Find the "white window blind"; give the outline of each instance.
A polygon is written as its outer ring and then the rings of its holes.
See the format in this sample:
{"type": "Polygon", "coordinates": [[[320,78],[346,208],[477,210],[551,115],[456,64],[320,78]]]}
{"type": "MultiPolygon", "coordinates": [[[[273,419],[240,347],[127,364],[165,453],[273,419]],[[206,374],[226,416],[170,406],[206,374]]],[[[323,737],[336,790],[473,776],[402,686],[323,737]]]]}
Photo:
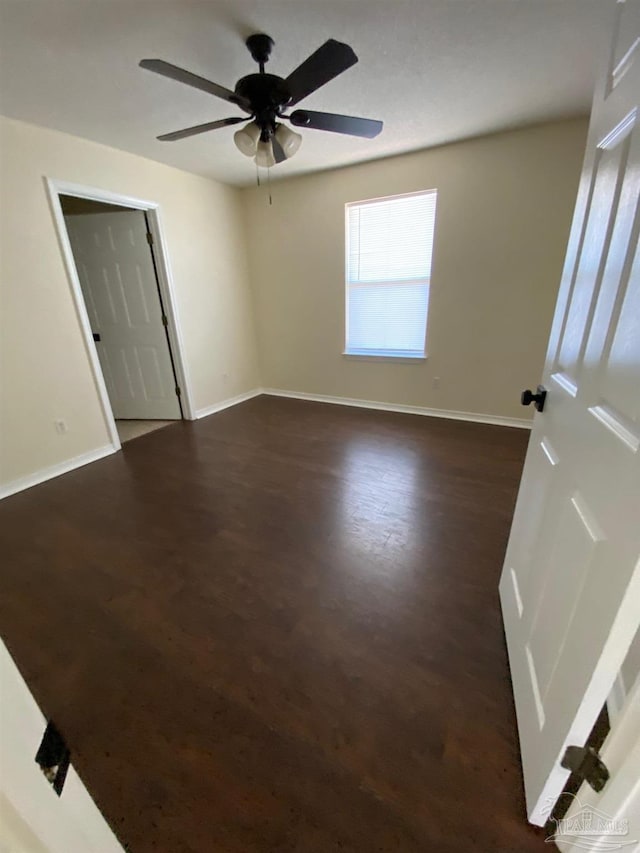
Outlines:
{"type": "Polygon", "coordinates": [[[427,317],[435,222],[437,190],[346,205],[347,254],[346,261],[347,297],[346,354],[379,356],[421,357],[425,355],[427,317]]]}

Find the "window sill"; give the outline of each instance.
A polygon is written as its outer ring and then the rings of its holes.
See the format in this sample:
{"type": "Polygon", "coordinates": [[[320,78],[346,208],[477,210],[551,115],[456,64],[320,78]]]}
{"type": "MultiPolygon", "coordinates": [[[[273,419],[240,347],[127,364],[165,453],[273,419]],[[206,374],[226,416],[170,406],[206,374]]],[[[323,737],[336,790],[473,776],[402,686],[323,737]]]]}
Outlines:
{"type": "Polygon", "coordinates": [[[378,354],[371,353],[367,354],[354,352],[344,351],[341,355],[346,358],[363,361],[378,362],[384,361],[388,362],[414,364],[419,363],[424,363],[427,359],[427,355],[422,355],[410,356],[406,355],[378,354]]]}

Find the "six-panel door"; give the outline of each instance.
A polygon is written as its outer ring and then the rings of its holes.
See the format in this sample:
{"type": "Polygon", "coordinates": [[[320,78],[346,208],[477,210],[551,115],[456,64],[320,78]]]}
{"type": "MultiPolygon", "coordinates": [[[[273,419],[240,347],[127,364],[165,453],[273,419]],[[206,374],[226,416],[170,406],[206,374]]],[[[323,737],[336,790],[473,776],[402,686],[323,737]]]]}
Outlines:
{"type": "Polygon", "coordinates": [[[616,31],[612,62],[596,93],[584,168],[543,379],[548,392],[544,413],[536,415],[500,586],[518,720],[529,820],[544,823],[551,805],[560,792],[568,774],[559,764],[567,744],[583,745],[605,700],[640,621],[640,256],[640,134],[638,108],[640,89],[638,1],[619,8],[626,25],[616,31]],[[622,52],[617,45],[622,37],[631,47],[622,52]]]}

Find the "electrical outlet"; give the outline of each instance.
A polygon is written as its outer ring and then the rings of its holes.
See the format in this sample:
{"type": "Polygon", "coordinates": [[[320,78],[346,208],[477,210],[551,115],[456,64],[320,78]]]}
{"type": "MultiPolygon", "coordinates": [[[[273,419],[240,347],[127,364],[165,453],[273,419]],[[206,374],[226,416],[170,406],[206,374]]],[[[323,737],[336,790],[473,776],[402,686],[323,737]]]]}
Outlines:
{"type": "Polygon", "coordinates": [[[61,435],[66,433],[68,429],[66,421],[62,420],[55,420],[54,423],[55,430],[57,434],[61,435]]]}
{"type": "Polygon", "coordinates": [[[432,383],[434,389],[438,389],[440,386],[440,377],[434,377],[432,383]]]}

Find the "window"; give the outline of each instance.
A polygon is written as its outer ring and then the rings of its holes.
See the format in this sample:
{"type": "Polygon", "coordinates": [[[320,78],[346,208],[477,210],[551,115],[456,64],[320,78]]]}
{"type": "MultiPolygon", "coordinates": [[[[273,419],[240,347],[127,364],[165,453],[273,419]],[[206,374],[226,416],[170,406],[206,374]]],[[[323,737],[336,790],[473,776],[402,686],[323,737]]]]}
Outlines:
{"type": "Polygon", "coordinates": [[[426,328],[435,222],[437,190],[423,192],[356,203],[346,204],[346,341],[345,354],[413,358],[425,358],[426,328]]]}

